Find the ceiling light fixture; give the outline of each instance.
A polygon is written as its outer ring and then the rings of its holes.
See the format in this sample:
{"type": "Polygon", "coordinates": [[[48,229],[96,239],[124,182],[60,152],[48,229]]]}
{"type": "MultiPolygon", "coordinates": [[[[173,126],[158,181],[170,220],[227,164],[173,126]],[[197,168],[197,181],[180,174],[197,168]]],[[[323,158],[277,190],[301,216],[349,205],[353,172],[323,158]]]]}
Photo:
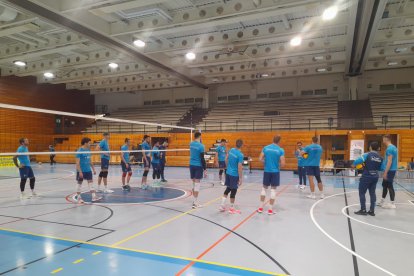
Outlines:
{"type": "Polygon", "coordinates": [[[27,65],[27,63],[26,62],[17,60],[17,61],[12,62],[17,66],[22,67],[23,67],[27,65]]]}
{"type": "Polygon", "coordinates": [[[146,43],[143,41],[139,39],[133,41],[134,45],[140,48],[145,47],[146,43]]]}
{"type": "Polygon", "coordinates": [[[263,77],[268,77],[270,75],[266,73],[265,73],[260,75],[263,77]]]}
{"type": "Polygon", "coordinates": [[[337,6],[333,6],[331,7],[330,7],[324,10],[322,17],[323,20],[328,21],[326,20],[331,20],[336,17],[336,16],[338,12],[338,8],[337,6]]]}
{"type": "Polygon", "coordinates": [[[114,69],[118,68],[118,64],[116,63],[109,63],[108,66],[113,69],[114,69]]]}
{"type": "Polygon", "coordinates": [[[328,70],[325,68],[319,68],[315,70],[318,72],[325,72],[328,70]]]}
{"type": "Polygon", "coordinates": [[[402,48],[397,48],[393,51],[395,51],[395,53],[399,53],[407,51],[407,48],[405,47],[400,47],[402,48]]]}
{"type": "Polygon", "coordinates": [[[313,59],[316,61],[317,60],[324,60],[324,56],[315,56],[313,59]]]}
{"type": "Polygon", "coordinates": [[[186,59],[190,60],[194,60],[196,57],[196,55],[192,52],[188,52],[188,54],[187,52],[185,56],[186,58],[186,59]]]}
{"type": "Polygon", "coordinates": [[[290,41],[290,45],[293,46],[297,46],[301,45],[302,41],[302,38],[299,36],[297,36],[293,38],[290,41]]]}
{"type": "Polygon", "coordinates": [[[398,62],[394,61],[390,61],[386,64],[389,66],[393,66],[398,65],[398,62]]]}
{"type": "Polygon", "coordinates": [[[45,78],[54,78],[54,74],[50,72],[46,72],[43,74],[45,78]]]}

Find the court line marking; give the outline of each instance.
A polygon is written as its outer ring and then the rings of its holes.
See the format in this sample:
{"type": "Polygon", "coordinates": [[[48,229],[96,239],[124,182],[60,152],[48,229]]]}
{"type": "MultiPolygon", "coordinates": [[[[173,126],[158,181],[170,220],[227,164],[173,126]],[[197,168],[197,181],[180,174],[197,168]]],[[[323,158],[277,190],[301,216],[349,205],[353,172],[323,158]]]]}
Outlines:
{"type": "MultiPolygon", "coordinates": [[[[242,225],[255,215],[258,213],[255,209],[252,213],[235,226],[223,236],[204,251],[195,259],[200,259],[213,249],[225,239],[242,225]]],[[[176,276],[179,276],[196,263],[193,261],[190,263],[177,273],[176,276]]],[[[289,275],[289,274],[285,268],[278,263],[276,264],[287,274],[274,274],[277,275],[289,275]]],[[[285,185],[282,190],[277,193],[277,195],[279,195],[283,193],[289,186],[290,185],[285,185]]],[[[265,204],[269,203],[267,201],[265,204]]]]}
{"type": "MultiPolygon", "coordinates": [[[[158,228],[173,221],[182,217],[197,210],[198,209],[192,209],[185,212],[168,219],[161,222],[155,225],[145,229],[139,232],[124,239],[112,244],[112,246],[117,246],[128,241],[144,234],[148,232],[158,228]]],[[[220,195],[220,197],[213,199],[203,205],[203,207],[207,206],[222,198],[221,197],[220,195]]]]}
{"type": "MultiPolygon", "coordinates": [[[[314,216],[314,210],[317,205],[323,201],[330,198],[337,196],[341,196],[345,193],[343,192],[341,193],[335,194],[328,196],[323,199],[320,199],[313,204],[309,212],[310,214],[311,219],[314,224],[323,234],[340,247],[354,256],[362,260],[372,266],[391,276],[396,276],[396,275],[389,271],[372,262],[355,252],[351,250],[347,247],[335,239],[324,230],[319,224],[316,220],[314,216]]],[[[351,192],[346,192],[347,194],[352,193],[358,193],[358,191],[355,191],[351,192]]]]}
{"type": "Polygon", "coordinates": [[[82,258],[77,260],[76,260],[71,263],[76,264],[83,262],[85,260],[82,258]]]}
{"type": "Polygon", "coordinates": [[[55,274],[63,270],[63,268],[59,268],[54,270],[50,273],[52,274],[55,274]]]}
{"type": "MultiPolygon", "coordinates": [[[[359,204],[352,204],[354,205],[350,205],[346,206],[341,210],[343,215],[353,220],[363,224],[381,229],[388,231],[399,233],[401,234],[412,235],[414,236],[414,233],[407,232],[393,229],[384,227],[369,223],[363,221],[350,216],[345,213],[345,210],[351,207],[355,206],[359,206],[359,204]]],[[[404,205],[410,205],[410,203],[397,203],[395,204],[404,205]]]]}
{"type": "MultiPolygon", "coordinates": [[[[167,254],[156,252],[136,249],[117,246],[114,246],[85,241],[56,237],[48,235],[45,235],[28,232],[5,228],[0,228],[0,231],[9,232],[26,235],[44,238],[57,240],[71,242],[77,244],[82,244],[95,246],[105,248],[113,249],[117,249],[122,251],[126,251],[150,255],[175,259],[189,261],[194,261],[200,263],[235,269],[247,271],[260,273],[268,275],[275,275],[275,273],[262,270],[260,270],[239,266],[230,265],[211,261],[201,260],[175,255],[167,254]]],[[[102,251],[95,251],[96,255],[102,253],[102,251]]]]}

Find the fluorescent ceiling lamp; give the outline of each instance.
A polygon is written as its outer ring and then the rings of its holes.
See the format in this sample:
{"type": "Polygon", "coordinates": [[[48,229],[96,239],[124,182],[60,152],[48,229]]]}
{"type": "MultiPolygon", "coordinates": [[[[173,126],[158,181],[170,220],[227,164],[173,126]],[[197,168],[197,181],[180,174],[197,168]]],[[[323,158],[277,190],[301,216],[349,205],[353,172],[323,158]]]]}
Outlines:
{"type": "Polygon", "coordinates": [[[327,20],[331,20],[336,17],[336,16],[338,12],[338,8],[337,6],[333,6],[331,7],[330,7],[324,10],[322,17],[322,19],[326,21],[327,20]]]}
{"type": "Polygon", "coordinates": [[[394,50],[396,53],[399,53],[407,51],[407,49],[408,48],[404,47],[399,48],[401,47],[397,48],[394,50]]]}
{"type": "Polygon", "coordinates": [[[265,73],[260,75],[263,77],[268,77],[270,75],[266,73],[265,73]]]}
{"type": "Polygon", "coordinates": [[[315,70],[318,72],[325,72],[328,70],[325,68],[319,68],[315,70]]]}
{"type": "Polygon", "coordinates": [[[394,61],[391,61],[386,64],[389,66],[393,66],[398,65],[398,62],[394,61]]]}
{"type": "Polygon", "coordinates": [[[290,45],[293,46],[297,46],[301,45],[302,41],[302,38],[299,36],[295,36],[297,37],[292,38],[290,42],[290,45]]]}
{"type": "Polygon", "coordinates": [[[324,56],[316,56],[312,59],[317,60],[324,60],[324,56]]]}
{"type": "Polygon", "coordinates": [[[189,60],[193,60],[197,57],[196,56],[193,52],[190,52],[186,53],[185,57],[189,60]]]}
{"type": "Polygon", "coordinates": [[[22,67],[26,66],[27,63],[23,61],[14,61],[13,63],[17,66],[22,67]]]}
{"type": "Polygon", "coordinates": [[[113,69],[114,69],[118,68],[118,64],[116,63],[109,63],[108,66],[113,69]]]}
{"type": "Polygon", "coordinates": [[[44,77],[49,78],[54,78],[54,74],[50,72],[46,72],[42,75],[44,75],[44,77]]]}
{"type": "Polygon", "coordinates": [[[134,45],[140,48],[145,47],[146,43],[143,41],[138,39],[133,41],[134,45]]]}

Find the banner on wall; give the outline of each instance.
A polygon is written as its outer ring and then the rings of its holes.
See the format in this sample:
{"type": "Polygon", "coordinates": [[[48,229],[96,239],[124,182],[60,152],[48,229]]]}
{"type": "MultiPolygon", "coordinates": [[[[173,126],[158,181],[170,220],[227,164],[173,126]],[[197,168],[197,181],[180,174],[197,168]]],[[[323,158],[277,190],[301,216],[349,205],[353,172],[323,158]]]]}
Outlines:
{"type": "Polygon", "coordinates": [[[351,140],[350,151],[350,160],[355,160],[361,156],[364,152],[364,140],[351,140]]]}
{"type": "Polygon", "coordinates": [[[15,166],[13,161],[13,157],[11,156],[1,156],[0,159],[0,167],[11,167],[15,166]]]}

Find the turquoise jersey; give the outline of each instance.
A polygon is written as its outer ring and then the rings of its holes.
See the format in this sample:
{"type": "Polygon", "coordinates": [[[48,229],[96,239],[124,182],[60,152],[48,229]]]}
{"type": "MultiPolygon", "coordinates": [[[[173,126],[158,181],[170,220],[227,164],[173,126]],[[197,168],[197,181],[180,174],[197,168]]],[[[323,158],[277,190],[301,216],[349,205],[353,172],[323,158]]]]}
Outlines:
{"type": "Polygon", "coordinates": [[[140,145],[142,146],[142,150],[145,150],[146,151],[145,154],[148,158],[149,157],[151,156],[151,152],[147,152],[150,150],[151,150],[151,146],[145,141],[140,145]]]}
{"type": "Polygon", "coordinates": [[[228,156],[228,161],[226,174],[237,177],[238,175],[239,177],[238,168],[239,164],[242,164],[243,162],[244,156],[242,152],[238,149],[237,148],[233,148],[229,151],[228,156]]]}
{"type": "Polygon", "coordinates": [[[90,149],[85,149],[81,147],[81,148],[78,149],[76,156],[76,158],[80,160],[80,164],[81,172],[91,172],[91,163],[90,165],[91,159],[91,154],[89,153],[82,153],[85,152],[90,152],[90,149]]]}
{"type": "MultiPolygon", "coordinates": [[[[105,139],[103,139],[99,144],[100,151],[108,151],[110,150],[109,147],[108,141],[105,139]]],[[[107,155],[103,154],[101,154],[101,158],[104,159],[110,160],[110,157],[108,152],[107,155]]]]}
{"type": "MultiPolygon", "coordinates": [[[[16,158],[19,160],[20,164],[26,167],[30,167],[30,160],[29,155],[20,155],[16,158]]],[[[18,153],[22,153],[29,152],[28,149],[28,147],[26,146],[21,145],[17,150],[18,153]]]]}
{"type": "Polygon", "coordinates": [[[391,144],[387,147],[387,149],[386,150],[382,168],[382,170],[385,170],[386,167],[388,162],[388,156],[392,156],[392,161],[390,169],[390,171],[397,171],[398,167],[398,151],[397,147],[391,144]]]}
{"type": "Polygon", "coordinates": [[[282,149],[279,145],[274,144],[270,144],[270,145],[264,147],[262,151],[264,155],[264,172],[275,173],[279,172],[280,170],[280,166],[279,162],[281,157],[285,155],[283,147],[282,149]]]}
{"type": "Polygon", "coordinates": [[[313,166],[318,167],[320,166],[320,162],[323,150],[321,146],[318,144],[312,144],[307,146],[302,150],[306,153],[308,153],[308,157],[309,158],[305,159],[305,166],[313,166]]]}
{"type": "Polygon", "coordinates": [[[125,158],[126,163],[128,163],[130,158],[129,146],[128,145],[124,145],[121,147],[121,151],[126,151],[122,153],[124,160],[125,158]]]}
{"type": "Polygon", "coordinates": [[[151,153],[152,163],[154,163],[158,164],[160,161],[160,155],[159,148],[155,146],[154,146],[152,150],[154,150],[151,153]]]}
{"type": "Polygon", "coordinates": [[[190,166],[197,166],[202,167],[201,159],[200,154],[205,152],[205,148],[204,145],[197,141],[194,141],[190,143],[190,166]]]}
{"type": "Polygon", "coordinates": [[[218,161],[225,161],[226,159],[226,147],[221,145],[219,145],[216,149],[217,154],[218,152],[218,161]]]}
{"type": "Polygon", "coordinates": [[[305,166],[305,160],[302,156],[299,151],[295,151],[295,156],[297,159],[298,167],[302,167],[305,166]]]}

